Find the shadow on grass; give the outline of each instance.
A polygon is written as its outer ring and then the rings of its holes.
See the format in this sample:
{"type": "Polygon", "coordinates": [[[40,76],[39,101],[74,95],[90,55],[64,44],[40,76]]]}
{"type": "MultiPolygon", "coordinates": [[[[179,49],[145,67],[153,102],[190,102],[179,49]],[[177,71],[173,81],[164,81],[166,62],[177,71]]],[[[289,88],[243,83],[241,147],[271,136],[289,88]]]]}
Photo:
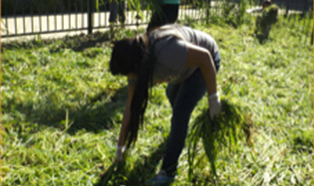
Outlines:
{"type": "MultiPolygon", "coordinates": [[[[67,131],[71,134],[75,133],[79,130],[84,129],[88,131],[97,132],[105,129],[109,129],[113,126],[115,121],[120,121],[117,118],[119,114],[123,113],[124,111],[125,104],[127,100],[127,85],[117,90],[114,95],[110,97],[110,101],[102,105],[102,99],[108,97],[107,92],[105,91],[99,94],[92,99],[91,99],[89,103],[85,105],[78,111],[72,113],[73,123],[67,131]]],[[[122,118],[121,121],[119,124],[122,122],[122,118]]]]}
{"type": "Polygon", "coordinates": [[[39,38],[28,41],[20,41],[20,40],[9,42],[1,43],[1,51],[3,51],[3,49],[7,49],[12,50],[21,48],[28,49],[34,49],[40,47],[41,47],[55,43],[58,41],[62,41],[62,43],[55,48],[51,48],[50,51],[52,53],[59,51],[60,49],[69,48],[73,50],[73,51],[80,52],[86,50],[84,49],[100,46],[105,42],[111,41],[110,36],[110,32],[96,32],[92,34],[83,34],[72,36],[66,36],[62,38],[54,39],[48,39],[42,40],[38,37],[39,38]]]}
{"type": "Polygon", "coordinates": [[[292,141],[293,149],[292,147],[293,151],[292,152],[297,154],[300,153],[304,153],[313,154],[313,131],[307,130],[303,131],[299,130],[301,131],[294,131],[292,137],[291,136],[292,141]]]}
{"type": "MultiPolygon", "coordinates": [[[[131,171],[127,172],[127,167],[125,167],[125,163],[118,163],[116,162],[111,165],[101,176],[99,182],[94,185],[95,186],[105,186],[110,185],[114,186],[117,185],[138,186],[145,185],[145,182],[150,178],[155,175],[156,171],[156,168],[158,164],[163,157],[166,148],[166,144],[167,140],[166,138],[152,153],[150,156],[146,157],[143,159],[138,160],[135,164],[134,168],[131,171]]],[[[171,184],[170,182],[169,185],[171,184]]]]}
{"type": "Polygon", "coordinates": [[[42,125],[56,128],[60,130],[66,130],[70,134],[74,134],[80,130],[84,130],[97,133],[103,130],[110,129],[115,123],[119,121],[120,116],[124,109],[127,98],[127,86],[117,89],[113,94],[105,90],[90,100],[84,105],[75,107],[75,108],[66,110],[65,108],[59,106],[55,103],[49,103],[49,100],[39,106],[33,102],[29,102],[26,104],[19,104],[19,105],[7,103],[2,111],[7,112],[14,112],[14,118],[20,117],[15,121],[10,121],[10,126],[19,125],[20,121],[23,121],[26,125],[30,124],[33,132],[39,131],[42,125]],[[35,124],[39,127],[34,127],[33,124],[35,124]]]}

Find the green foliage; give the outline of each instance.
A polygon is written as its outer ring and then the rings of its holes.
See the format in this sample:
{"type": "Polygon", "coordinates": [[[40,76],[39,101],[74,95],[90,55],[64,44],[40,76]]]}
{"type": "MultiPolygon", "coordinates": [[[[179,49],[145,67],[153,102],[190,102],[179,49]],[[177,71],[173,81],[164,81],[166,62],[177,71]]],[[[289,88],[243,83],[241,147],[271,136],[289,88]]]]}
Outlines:
{"type": "Polygon", "coordinates": [[[226,24],[230,25],[236,28],[244,24],[250,24],[252,20],[252,16],[247,14],[246,11],[248,8],[250,4],[249,0],[240,0],[240,2],[239,3],[235,3],[231,0],[226,0],[222,1],[216,2],[214,7],[206,6],[203,7],[207,10],[203,12],[206,14],[205,19],[206,23],[217,24],[221,25],[226,24]]]}
{"type": "Polygon", "coordinates": [[[293,142],[295,153],[298,153],[298,151],[303,151],[308,153],[311,154],[313,153],[313,131],[308,130],[304,131],[300,130],[302,131],[297,131],[293,136],[293,142]]]}
{"type": "Polygon", "coordinates": [[[240,3],[238,4],[229,4],[227,1],[223,7],[223,10],[222,17],[224,17],[226,23],[231,25],[236,28],[237,27],[246,23],[250,23],[250,17],[246,13],[247,8],[248,10],[249,4],[248,0],[240,0],[240,3]]]}
{"type": "MultiPolygon", "coordinates": [[[[189,180],[194,180],[193,176],[198,174],[194,174],[193,170],[197,169],[198,165],[201,161],[197,159],[197,152],[199,152],[198,145],[201,138],[202,140],[203,148],[211,166],[212,176],[217,178],[216,163],[216,159],[221,149],[226,148],[230,151],[234,150],[238,151],[239,147],[238,144],[242,137],[246,137],[246,139],[249,145],[253,145],[251,140],[252,138],[253,124],[249,114],[245,113],[245,111],[234,104],[230,100],[226,98],[222,98],[221,102],[222,106],[222,111],[220,115],[212,120],[209,116],[209,112],[208,108],[203,110],[201,114],[197,116],[192,125],[191,130],[190,138],[188,140],[188,148],[189,172],[189,180]]],[[[200,156],[202,159],[203,157],[201,154],[200,156]]]]}
{"type": "MultiPolygon", "coordinates": [[[[108,70],[108,63],[111,53],[109,34],[106,32],[88,36],[83,35],[55,40],[32,41],[28,43],[12,42],[8,44],[1,43],[1,137],[1,182],[2,186],[20,185],[27,186],[40,185],[44,186],[57,185],[95,185],[101,182],[101,175],[111,175],[107,185],[141,185],[155,173],[160,167],[170,128],[171,108],[164,93],[167,84],[162,84],[153,88],[144,120],[146,126],[139,131],[139,137],[135,147],[129,150],[123,167],[114,164],[115,151],[127,95],[126,80],[123,76],[113,77],[108,70]]],[[[213,180],[213,172],[206,156],[206,152],[202,145],[198,143],[194,161],[193,174],[189,174],[188,144],[184,149],[180,158],[178,169],[179,173],[173,185],[177,186],[196,185],[313,185],[312,135],[313,131],[313,47],[310,43],[313,25],[313,18],[307,14],[304,18],[292,16],[285,19],[281,16],[270,32],[268,40],[261,45],[252,34],[253,24],[244,24],[235,28],[227,24],[193,25],[198,29],[210,34],[217,41],[222,58],[221,67],[217,76],[220,94],[231,101],[231,108],[246,108],[241,114],[249,113],[254,124],[254,134],[252,138],[254,150],[240,139],[244,139],[245,135],[239,137],[239,141],[229,143],[227,135],[225,139],[227,144],[237,144],[230,149],[220,144],[216,150],[215,165],[217,176],[213,180]]],[[[205,97],[199,103],[191,117],[192,124],[208,105],[205,97]]],[[[114,40],[125,37],[131,37],[138,33],[142,33],[145,29],[120,31],[116,33],[114,40]]]]}

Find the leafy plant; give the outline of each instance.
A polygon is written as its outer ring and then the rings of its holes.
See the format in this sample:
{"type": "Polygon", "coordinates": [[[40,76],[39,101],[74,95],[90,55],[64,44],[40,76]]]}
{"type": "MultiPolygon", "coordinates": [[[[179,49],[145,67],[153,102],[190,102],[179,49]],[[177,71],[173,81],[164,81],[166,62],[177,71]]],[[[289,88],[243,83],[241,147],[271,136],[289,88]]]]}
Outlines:
{"type": "Polygon", "coordinates": [[[193,170],[198,167],[202,159],[202,154],[197,160],[196,156],[199,151],[198,147],[200,139],[202,139],[202,142],[205,153],[211,166],[212,174],[213,177],[217,177],[216,162],[216,158],[222,148],[228,148],[229,151],[234,150],[238,151],[238,143],[240,139],[244,136],[246,136],[246,140],[249,145],[253,145],[252,139],[253,123],[249,115],[245,113],[243,109],[241,109],[229,100],[226,97],[221,100],[222,107],[222,111],[220,115],[212,120],[209,116],[209,109],[204,109],[201,114],[197,117],[192,125],[190,137],[188,141],[188,149],[189,171],[189,179],[192,180],[193,170]]]}

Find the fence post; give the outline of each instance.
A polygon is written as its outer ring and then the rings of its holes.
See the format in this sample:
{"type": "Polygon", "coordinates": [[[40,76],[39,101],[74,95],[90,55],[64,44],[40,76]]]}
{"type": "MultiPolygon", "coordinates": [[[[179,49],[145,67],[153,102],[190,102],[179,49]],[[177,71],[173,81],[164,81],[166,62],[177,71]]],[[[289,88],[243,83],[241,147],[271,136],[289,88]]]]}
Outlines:
{"type": "Polygon", "coordinates": [[[88,34],[92,34],[93,24],[93,1],[95,0],[88,0],[88,5],[87,3],[88,11],[87,15],[88,17],[88,34]]]}
{"type": "Polygon", "coordinates": [[[290,1],[288,0],[286,5],[286,9],[285,16],[286,18],[288,16],[290,7],[290,1]]]}
{"type": "Polygon", "coordinates": [[[211,9],[211,0],[206,0],[206,24],[209,24],[210,13],[211,9]]]}

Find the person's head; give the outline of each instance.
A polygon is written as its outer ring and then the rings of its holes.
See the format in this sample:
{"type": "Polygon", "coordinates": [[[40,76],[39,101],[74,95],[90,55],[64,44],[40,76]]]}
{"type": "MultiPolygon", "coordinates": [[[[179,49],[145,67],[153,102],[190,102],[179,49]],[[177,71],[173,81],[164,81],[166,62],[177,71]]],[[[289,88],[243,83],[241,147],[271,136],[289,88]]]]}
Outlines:
{"type": "Polygon", "coordinates": [[[266,8],[272,4],[271,1],[272,0],[264,0],[262,4],[263,9],[266,8]]]}
{"type": "Polygon", "coordinates": [[[111,59],[109,63],[110,68],[110,72],[114,75],[127,75],[131,73],[137,73],[140,64],[142,59],[143,54],[140,42],[139,41],[138,37],[134,38],[136,39],[123,39],[115,43],[111,56],[111,59]]]}

